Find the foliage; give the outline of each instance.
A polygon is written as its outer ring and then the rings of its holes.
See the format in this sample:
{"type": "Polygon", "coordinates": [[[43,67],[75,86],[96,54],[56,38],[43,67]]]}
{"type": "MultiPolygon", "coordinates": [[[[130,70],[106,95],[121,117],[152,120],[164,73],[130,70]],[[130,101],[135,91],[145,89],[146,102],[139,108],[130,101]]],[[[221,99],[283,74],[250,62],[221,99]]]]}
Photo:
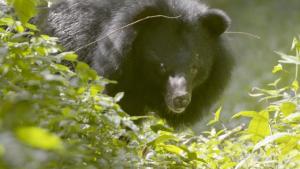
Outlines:
{"type": "MultiPolygon", "coordinates": [[[[39,35],[38,29],[33,25],[26,22],[31,16],[26,14],[20,22],[10,15],[2,14],[0,18],[0,168],[7,169],[50,169],[57,168],[62,169],[131,168],[211,168],[215,169],[244,168],[300,168],[299,134],[300,128],[298,68],[300,61],[300,44],[297,38],[294,39],[292,46],[295,56],[277,52],[281,57],[279,65],[275,66],[272,72],[279,78],[265,88],[254,88],[251,95],[266,103],[266,108],[256,111],[243,111],[236,114],[234,118],[245,117],[251,119],[246,128],[243,124],[232,129],[224,128],[220,130],[212,129],[196,136],[190,129],[174,130],[157,117],[130,117],[116,104],[122,98],[122,92],[114,97],[107,96],[104,91],[107,84],[114,83],[97,75],[95,71],[86,64],[77,60],[77,55],[72,52],[64,52],[57,44],[57,39],[46,35],[39,35]],[[290,81],[279,79],[283,74],[292,75],[285,70],[286,64],[295,66],[295,73],[290,81]],[[74,70],[64,65],[63,61],[69,61],[74,70]],[[133,123],[137,120],[143,120],[139,123],[133,123]]],[[[209,124],[220,123],[221,107],[215,112],[216,116],[209,124]]],[[[21,1],[11,1],[22,3],[21,1]]],[[[17,14],[22,16],[22,12],[17,14]]]]}

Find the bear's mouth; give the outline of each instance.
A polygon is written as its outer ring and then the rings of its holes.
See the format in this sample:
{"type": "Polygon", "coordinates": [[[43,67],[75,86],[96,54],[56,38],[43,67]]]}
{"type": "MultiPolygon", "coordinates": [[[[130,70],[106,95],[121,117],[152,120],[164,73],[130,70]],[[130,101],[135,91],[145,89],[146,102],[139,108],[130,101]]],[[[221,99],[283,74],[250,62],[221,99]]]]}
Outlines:
{"type": "Polygon", "coordinates": [[[183,108],[175,108],[168,106],[168,109],[172,112],[178,114],[179,114],[185,111],[186,108],[185,107],[183,108]]]}

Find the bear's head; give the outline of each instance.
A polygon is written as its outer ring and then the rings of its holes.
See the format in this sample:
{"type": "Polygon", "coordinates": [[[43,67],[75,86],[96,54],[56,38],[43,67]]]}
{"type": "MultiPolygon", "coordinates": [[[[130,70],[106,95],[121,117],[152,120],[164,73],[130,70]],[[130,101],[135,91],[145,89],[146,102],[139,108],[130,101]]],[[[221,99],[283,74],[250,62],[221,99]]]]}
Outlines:
{"type": "Polygon", "coordinates": [[[194,89],[200,86],[207,80],[211,73],[218,47],[218,38],[227,28],[229,23],[229,19],[221,10],[209,9],[201,14],[195,21],[185,20],[180,18],[174,19],[158,18],[144,22],[137,26],[139,31],[133,46],[133,56],[136,56],[137,62],[141,66],[139,71],[143,72],[143,77],[147,79],[148,82],[162,88],[165,104],[171,112],[178,113],[182,113],[189,105],[191,101],[194,89]]]}
{"type": "MultiPolygon", "coordinates": [[[[179,114],[185,111],[190,104],[193,97],[193,91],[207,81],[212,73],[213,66],[220,46],[219,41],[220,37],[227,29],[230,23],[230,19],[223,11],[215,9],[210,9],[198,1],[190,0],[190,3],[181,3],[180,0],[153,0],[146,4],[143,0],[140,6],[136,3],[132,9],[126,6],[127,15],[124,15],[124,11],[120,10],[124,18],[120,17],[115,17],[111,24],[106,27],[104,34],[110,34],[105,43],[101,42],[99,46],[107,52],[100,55],[107,56],[111,64],[101,65],[97,66],[106,68],[103,72],[115,72],[110,69],[118,71],[123,66],[124,61],[129,59],[133,62],[130,66],[138,67],[135,71],[139,71],[140,79],[145,84],[150,84],[150,88],[160,89],[165,105],[169,111],[175,114],[179,114]],[[147,17],[161,15],[161,17],[156,17],[141,21],[127,27],[124,26],[147,17]],[[117,33],[111,34],[109,30],[112,30],[123,27],[125,28],[117,33]]],[[[94,63],[104,63],[95,61],[94,63]]]]}

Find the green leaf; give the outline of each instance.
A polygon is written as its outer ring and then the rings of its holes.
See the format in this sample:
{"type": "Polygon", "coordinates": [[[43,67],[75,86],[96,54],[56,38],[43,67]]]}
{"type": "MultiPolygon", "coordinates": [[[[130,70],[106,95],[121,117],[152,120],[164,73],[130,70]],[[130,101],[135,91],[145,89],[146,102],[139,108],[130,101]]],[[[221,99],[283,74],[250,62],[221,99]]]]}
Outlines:
{"type": "Polygon", "coordinates": [[[281,78],[280,78],[278,79],[277,79],[273,82],[267,85],[271,86],[276,87],[281,80],[281,78]]]}
{"type": "Polygon", "coordinates": [[[8,4],[13,6],[16,13],[22,23],[24,24],[28,22],[30,18],[31,18],[36,15],[37,11],[36,10],[37,1],[35,0],[7,0],[8,4]]]}
{"type": "Polygon", "coordinates": [[[297,38],[294,38],[291,46],[291,50],[298,49],[300,49],[300,44],[297,38]]]}
{"type": "Polygon", "coordinates": [[[285,154],[289,153],[292,149],[293,151],[298,144],[299,140],[300,139],[294,136],[287,136],[288,139],[287,142],[286,142],[282,144],[281,144],[280,148],[281,146],[281,151],[280,151],[282,155],[287,155],[285,154]]]}
{"type": "Polygon", "coordinates": [[[219,107],[215,113],[214,119],[210,121],[209,122],[207,125],[211,125],[217,123],[219,121],[222,108],[221,106],[220,109],[219,107]]]}
{"type": "Polygon", "coordinates": [[[114,100],[115,102],[119,102],[124,96],[124,92],[120,92],[118,93],[114,96],[114,100]]]}
{"type": "Polygon", "coordinates": [[[39,30],[35,25],[28,23],[26,23],[25,26],[26,28],[31,30],[34,31],[39,31],[39,30]]]}
{"type": "Polygon", "coordinates": [[[290,102],[285,102],[281,104],[280,109],[283,114],[285,117],[296,111],[296,105],[294,103],[290,102]]]}
{"type": "Polygon", "coordinates": [[[22,25],[21,22],[17,21],[16,24],[16,31],[20,33],[21,33],[25,31],[25,29],[22,25]]]}
{"type": "Polygon", "coordinates": [[[253,151],[255,151],[266,145],[275,141],[282,138],[291,135],[288,133],[276,133],[276,134],[269,136],[259,142],[254,146],[253,151]]]}
{"type": "Polygon", "coordinates": [[[12,26],[15,22],[12,18],[8,17],[3,17],[5,18],[0,18],[0,26],[12,26]]]}
{"type": "MultiPolygon", "coordinates": [[[[174,141],[178,141],[178,138],[173,135],[169,134],[163,134],[159,136],[152,141],[147,144],[148,145],[157,146],[159,144],[164,143],[171,140],[174,141]]],[[[168,132],[163,132],[166,133],[168,132]]]]}
{"type": "Polygon", "coordinates": [[[56,69],[62,72],[65,72],[70,71],[69,67],[66,66],[61,64],[56,64],[54,65],[56,69]]]}
{"type": "Polygon", "coordinates": [[[60,55],[62,55],[64,60],[72,61],[76,61],[78,57],[78,55],[73,52],[65,52],[60,55]]]}
{"type": "Polygon", "coordinates": [[[249,124],[247,132],[250,134],[253,134],[252,140],[255,142],[256,142],[259,140],[260,140],[266,136],[270,135],[271,131],[271,129],[269,123],[269,112],[267,111],[262,111],[257,114],[257,115],[253,117],[249,124]]]}
{"type": "Polygon", "coordinates": [[[164,131],[171,132],[175,131],[171,128],[166,126],[166,125],[158,123],[159,124],[152,125],[150,126],[151,130],[155,132],[156,133],[159,131],[164,131]]]}
{"type": "Polygon", "coordinates": [[[62,109],[62,114],[66,117],[70,117],[71,115],[72,109],[68,107],[66,107],[62,109]]]}
{"type": "Polygon", "coordinates": [[[161,147],[167,151],[175,154],[180,155],[184,152],[180,147],[174,145],[170,145],[160,144],[159,147],[161,147]]]}
{"type": "Polygon", "coordinates": [[[143,119],[150,119],[155,117],[152,116],[132,116],[128,117],[128,119],[133,121],[143,119]]]}
{"type": "Polygon", "coordinates": [[[98,94],[102,92],[104,88],[102,86],[98,85],[92,85],[90,88],[90,93],[92,97],[94,97],[98,94]]]}
{"type": "Polygon", "coordinates": [[[77,74],[78,74],[78,77],[81,77],[79,78],[86,82],[89,80],[93,80],[97,79],[98,76],[95,70],[91,69],[88,64],[87,64],[83,62],[78,62],[75,69],[77,74]]]}
{"type": "Polygon", "coordinates": [[[283,121],[287,123],[293,123],[300,122],[300,113],[295,113],[291,114],[284,118],[283,121]]]}
{"type": "Polygon", "coordinates": [[[246,117],[253,117],[257,116],[258,113],[255,111],[242,111],[238,113],[231,117],[233,118],[237,118],[241,116],[246,117]]]}
{"type": "Polygon", "coordinates": [[[294,56],[285,54],[281,52],[274,52],[281,56],[281,59],[283,60],[279,60],[279,63],[294,64],[300,64],[300,62],[298,58],[294,56]]]}
{"type": "Polygon", "coordinates": [[[283,70],[283,68],[281,64],[277,64],[279,65],[274,66],[272,72],[274,74],[283,70]]]}
{"type": "Polygon", "coordinates": [[[23,128],[19,128],[16,132],[18,139],[19,139],[24,143],[33,147],[48,150],[55,150],[62,149],[62,142],[59,137],[51,133],[44,129],[37,127],[21,127],[23,128]]]}
{"type": "Polygon", "coordinates": [[[296,80],[295,79],[292,83],[292,89],[294,89],[294,91],[298,91],[299,87],[299,82],[296,80]]]}

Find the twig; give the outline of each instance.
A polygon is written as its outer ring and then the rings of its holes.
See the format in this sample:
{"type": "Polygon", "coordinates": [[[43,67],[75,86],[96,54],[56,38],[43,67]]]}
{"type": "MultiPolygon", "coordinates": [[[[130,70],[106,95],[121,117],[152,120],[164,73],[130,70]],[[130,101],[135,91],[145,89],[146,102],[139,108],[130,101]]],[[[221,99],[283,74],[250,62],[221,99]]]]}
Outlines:
{"type": "Polygon", "coordinates": [[[140,22],[150,19],[157,18],[175,19],[176,19],[180,17],[181,16],[172,16],[158,15],[154,15],[152,16],[148,16],[144,18],[137,20],[126,25],[121,27],[114,30],[113,30],[104,36],[98,39],[97,39],[94,41],[75,50],[75,52],[78,52],[80,50],[98,42],[104,39],[117,32],[121,30],[129,27],[140,22]]]}
{"type": "Polygon", "coordinates": [[[252,37],[257,39],[261,39],[261,37],[260,36],[245,32],[224,32],[227,34],[240,34],[252,37]]]}

